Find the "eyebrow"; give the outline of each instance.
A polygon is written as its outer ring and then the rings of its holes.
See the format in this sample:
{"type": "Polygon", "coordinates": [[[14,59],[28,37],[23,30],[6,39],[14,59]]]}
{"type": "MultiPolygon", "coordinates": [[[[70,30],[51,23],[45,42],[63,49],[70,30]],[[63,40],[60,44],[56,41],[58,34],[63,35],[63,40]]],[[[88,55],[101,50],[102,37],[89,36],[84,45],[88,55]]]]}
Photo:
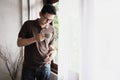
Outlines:
{"type": "Polygon", "coordinates": [[[52,19],[47,18],[45,15],[41,15],[46,19],[49,20],[54,20],[52,19]]]}

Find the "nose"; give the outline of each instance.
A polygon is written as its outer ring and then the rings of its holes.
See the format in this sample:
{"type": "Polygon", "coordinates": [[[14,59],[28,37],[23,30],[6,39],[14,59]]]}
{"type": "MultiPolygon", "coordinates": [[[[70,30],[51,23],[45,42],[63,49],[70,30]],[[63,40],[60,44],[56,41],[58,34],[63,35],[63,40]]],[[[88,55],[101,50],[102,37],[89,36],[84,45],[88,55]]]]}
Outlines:
{"type": "Polygon", "coordinates": [[[48,23],[50,21],[46,20],[45,23],[48,23]]]}

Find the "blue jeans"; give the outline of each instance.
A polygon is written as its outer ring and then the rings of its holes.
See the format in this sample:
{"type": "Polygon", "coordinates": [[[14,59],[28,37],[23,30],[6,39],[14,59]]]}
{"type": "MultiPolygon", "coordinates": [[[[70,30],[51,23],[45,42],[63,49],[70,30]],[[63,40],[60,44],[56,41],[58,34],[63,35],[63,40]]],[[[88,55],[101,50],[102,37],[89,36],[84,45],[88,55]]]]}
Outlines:
{"type": "Polygon", "coordinates": [[[50,80],[50,64],[46,64],[40,68],[29,68],[23,67],[22,72],[22,80],[50,80]]]}

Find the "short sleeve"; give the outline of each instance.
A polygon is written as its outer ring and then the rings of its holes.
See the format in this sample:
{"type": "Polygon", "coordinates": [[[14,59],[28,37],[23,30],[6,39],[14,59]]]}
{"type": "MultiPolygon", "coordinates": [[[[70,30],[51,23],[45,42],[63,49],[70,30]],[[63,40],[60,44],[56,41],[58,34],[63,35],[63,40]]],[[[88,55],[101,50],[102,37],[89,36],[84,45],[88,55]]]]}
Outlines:
{"type": "Polygon", "coordinates": [[[21,28],[19,33],[18,36],[19,37],[26,38],[28,28],[27,30],[27,22],[25,22],[21,28]]]}

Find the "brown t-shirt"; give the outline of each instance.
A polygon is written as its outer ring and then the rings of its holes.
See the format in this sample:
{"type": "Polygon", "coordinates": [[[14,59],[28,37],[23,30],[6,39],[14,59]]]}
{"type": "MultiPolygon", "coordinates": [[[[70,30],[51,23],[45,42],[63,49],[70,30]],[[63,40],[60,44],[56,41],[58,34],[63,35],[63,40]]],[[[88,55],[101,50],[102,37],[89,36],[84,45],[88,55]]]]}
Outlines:
{"type": "Polygon", "coordinates": [[[38,19],[34,20],[29,20],[24,23],[18,35],[18,37],[24,38],[22,39],[30,38],[38,34],[39,33],[45,34],[45,38],[46,36],[45,40],[36,42],[27,46],[25,46],[24,51],[24,66],[34,68],[34,67],[38,67],[42,65],[43,63],[44,65],[44,59],[47,53],[48,55],[49,51],[49,45],[52,45],[54,40],[54,29],[52,25],[48,25],[47,28],[41,28],[38,23],[38,19]]]}

